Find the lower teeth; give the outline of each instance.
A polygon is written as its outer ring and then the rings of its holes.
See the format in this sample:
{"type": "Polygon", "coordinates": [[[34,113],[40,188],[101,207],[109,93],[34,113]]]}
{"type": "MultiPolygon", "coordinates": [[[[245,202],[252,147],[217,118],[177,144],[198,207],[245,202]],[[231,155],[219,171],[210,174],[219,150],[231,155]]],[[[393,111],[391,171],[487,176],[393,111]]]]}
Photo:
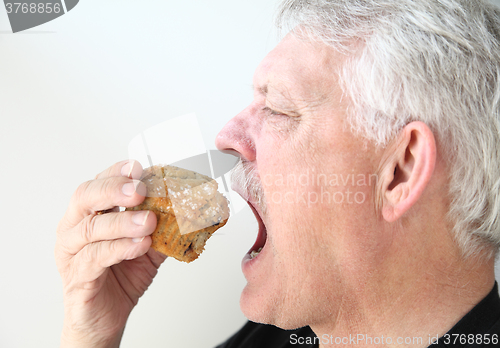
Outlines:
{"type": "Polygon", "coordinates": [[[262,248],[261,246],[257,251],[253,250],[250,254],[250,258],[253,259],[255,257],[261,252],[262,248]]]}

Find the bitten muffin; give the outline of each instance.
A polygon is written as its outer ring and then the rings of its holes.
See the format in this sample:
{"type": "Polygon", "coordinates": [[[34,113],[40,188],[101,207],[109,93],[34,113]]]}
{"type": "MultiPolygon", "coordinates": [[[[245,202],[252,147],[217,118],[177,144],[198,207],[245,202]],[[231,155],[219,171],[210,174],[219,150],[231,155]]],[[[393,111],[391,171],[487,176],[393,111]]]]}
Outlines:
{"type": "Polygon", "coordinates": [[[125,209],[134,211],[143,210],[149,210],[155,213],[157,218],[157,226],[152,235],[152,248],[166,255],[188,263],[196,259],[203,251],[206,242],[216,230],[225,225],[229,217],[228,201],[222,194],[217,191],[218,185],[216,181],[204,175],[198,173],[173,166],[163,165],[156,165],[144,170],[141,180],[147,186],[147,194],[143,203],[135,207],[125,209]]]}

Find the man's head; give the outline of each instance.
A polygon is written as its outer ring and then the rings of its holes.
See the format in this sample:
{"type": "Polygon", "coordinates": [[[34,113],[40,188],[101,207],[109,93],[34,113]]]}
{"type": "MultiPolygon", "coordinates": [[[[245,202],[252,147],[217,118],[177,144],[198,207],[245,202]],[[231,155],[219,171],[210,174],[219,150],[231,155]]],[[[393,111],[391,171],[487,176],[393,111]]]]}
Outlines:
{"type": "Polygon", "coordinates": [[[366,302],[379,298],[380,303],[386,303],[389,293],[377,295],[376,289],[416,280],[420,275],[423,281],[432,272],[421,264],[423,260],[445,268],[478,250],[487,261],[500,243],[498,211],[500,206],[498,169],[500,165],[499,82],[500,71],[499,26],[495,11],[479,1],[338,1],[288,1],[282,6],[281,21],[290,20],[296,27],[261,63],[254,76],[255,98],[251,105],[230,121],[217,137],[218,149],[236,151],[243,160],[239,171],[253,175],[236,181],[236,189],[250,201],[259,220],[259,237],[253,249],[264,248],[256,258],[244,260],[243,268],[248,284],[242,295],[241,308],[250,319],[290,328],[306,325],[323,325],[334,317],[357,316],[359,320],[371,315],[366,302]],[[247,191],[245,180],[255,185],[247,191]],[[446,254],[440,261],[437,251],[446,254]]]}

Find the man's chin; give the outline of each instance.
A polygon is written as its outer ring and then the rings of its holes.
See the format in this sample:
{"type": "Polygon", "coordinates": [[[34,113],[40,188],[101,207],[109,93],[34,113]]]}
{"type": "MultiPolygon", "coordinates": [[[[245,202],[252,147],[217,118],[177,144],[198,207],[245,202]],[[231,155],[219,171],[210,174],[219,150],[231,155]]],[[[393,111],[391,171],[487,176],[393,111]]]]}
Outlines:
{"type": "Polygon", "coordinates": [[[273,325],[285,330],[292,330],[309,325],[306,323],[300,323],[292,318],[284,312],[283,303],[281,300],[272,299],[267,295],[252,293],[247,284],[242,293],[240,299],[240,308],[247,319],[253,322],[264,324],[273,325]]]}
{"type": "Polygon", "coordinates": [[[273,316],[274,308],[267,303],[270,301],[268,294],[258,294],[254,291],[252,291],[251,287],[247,284],[243,290],[241,294],[240,301],[240,308],[242,312],[248,320],[258,323],[275,325],[274,323],[273,316]]]}

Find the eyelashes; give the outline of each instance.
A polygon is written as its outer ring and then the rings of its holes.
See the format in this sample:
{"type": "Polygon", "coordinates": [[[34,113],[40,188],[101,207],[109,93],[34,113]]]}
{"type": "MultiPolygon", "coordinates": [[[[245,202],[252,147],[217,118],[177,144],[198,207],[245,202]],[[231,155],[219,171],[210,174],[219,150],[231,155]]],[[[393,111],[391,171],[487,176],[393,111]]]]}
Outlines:
{"type": "Polygon", "coordinates": [[[277,116],[287,116],[287,115],[281,112],[276,111],[266,106],[262,110],[268,114],[268,115],[277,116]]]}
{"type": "Polygon", "coordinates": [[[284,132],[291,131],[295,130],[298,125],[300,121],[300,117],[291,117],[287,114],[277,111],[266,106],[261,109],[265,114],[265,119],[264,123],[268,124],[274,131],[284,135],[284,132]]]}

